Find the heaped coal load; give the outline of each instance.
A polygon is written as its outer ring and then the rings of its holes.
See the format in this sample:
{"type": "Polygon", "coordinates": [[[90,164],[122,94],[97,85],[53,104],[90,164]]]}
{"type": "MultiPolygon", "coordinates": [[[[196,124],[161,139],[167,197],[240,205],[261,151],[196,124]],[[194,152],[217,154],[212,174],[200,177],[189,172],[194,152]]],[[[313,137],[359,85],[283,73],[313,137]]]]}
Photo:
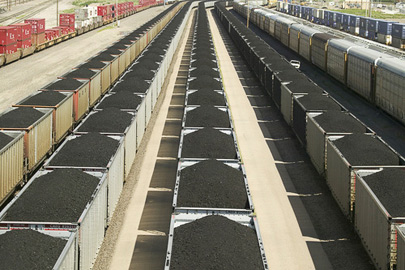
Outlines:
{"type": "Polygon", "coordinates": [[[122,109],[136,110],[141,103],[143,98],[137,95],[132,92],[126,91],[120,91],[105,97],[97,106],[97,109],[103,109],[111,107],[122,109]]]}
{"type": "Polygon", "coordinates": [[[228,112],[213,106],[206,105],[204,106],[198,107],[188,111],[187,110],[185,126],[188,127],[211,127],[226,128],[230,128],[230,122],[228,112]]]}
{"type": "Polygon", "coordinates": [[[363,125],[356,119],[348,114],[344,112],[339,111],[335,111],[327,111],[319,115],[314,117],[315,120],[324,131],[328,133],[366,133],[367,131],[366,127],[363,125]]]}
{"type": "Polygon", "coordinates": [[[93,58],[90,60],[105,61],[110,61],[110,62],[115,60],[115,59],[119,57],[116,55],[112,55],[111,53],[107,52],[101,52],[101,53],[97,55],[93,58]]]}
{"type": "Polygon", "coordinates": [[[109,48],[117,49],[126,50],[128,49],[128,45],[123,44],[123,43],[118,42],[116,43],[112,46],[109,48]]]}
{"type": "Polygon", "coordinates": [[[37,93],[39,94],[34,95],[27,99],[23,101],[20,105],[27,105],[46,106],[55,106],[60,103],[60,102],[66,98],[66,95],[63,94],[56,91],[45,91],[41,92],[37,93]]]}
{"type": "Polygon", "coordinates": [[[187,104],[188,105],[205,105],[222,106],[226,106],[224,94],[213,91],[210,89],[205,88],[198,91],[192,93],[188,95],[187,104]]]}
{"type": "Polygon", "coordinates": [[[208,88],[214,90],[222,90],[222,83],[218,80],[207,75],[197,76],[196,78],[189,81],[189,89],[192,90],[199,90],[204,88],[208,88]]]}
{"type": "Polygon", "coordinates": [[[99,61],[97,60],[91,60],[78,66],[76,67],[79,68],[96,69],[104,69],[108,64],[109,63],[99,61]]]}
{"type": "Polygon", "coordinates": [[[79,89],[80,87],[89,82],[84,82],[74,79],[68,78],[66,79],[61,79],[57,80],[46,86],[42,89],[49,90],[70,90],[70,91],[79,89]]]}
{"type": "Polygon", "coordinates": [[[49,163],[50,166],[60,166],[83,167],[107,167],[109,162],[118,149],[119,141],[98,133],[88,133],[88,134],[77,137],[66,142],[66,143],[59,151],[49,163]]]}
{"type": "Polygon", "coordinates": [[[325,111],[336,110],[341,111],[341,107],[333,100],[325,95],[319,94],[310,94],[297,98],[295,98],[293,102],[293,127],[298,137],[305,146],[306,144],[306,111],[325,111]]]}
{"type": "Polygon", "coordinates": [[[399,165],[400,163],[399,157],[390,149],[383,143],[375,137],[373,136],[362,134],[350,134],[343,137],[332,142],[339,150],[349,163],[352,166],[372,166],[395,165],[399,165]]]}
{"type": "Polygon", "coordinates": [[[110,48],[107,48],[104,52],[114,55],[120,55],[124,53],[125,52],[121,49],[117,49],[112,47],[108,47],[110,48]]]}
{"type": "Polygon", "coordinates": [[[128,126],[130,125],[133,118],[133,115],[128,112],[122,111],[120,109],[111,107],[113,108],[108,108],[101,110],[103,111],[98,111],[90,115],[80,126],[77,131],[80,132],[92,132],[115,133],[124,133],[128,126]]]}
{"type": "Polygon", "coordinates": [[[204,65],[208,66],[212,68],[217,68],[218,66],[217,67],[217,62],[209,59],[200,59],[198,60],[192,61],[191,63],[191,67],[195,67],[198,68],[200,66],[204,65]]]}
{"type": "Polygon", "coordinates": [[[125,75],[122,79],[122,80],[126,80],[126,78],[135,77],[139,77],[143,79],[144,80],[151,80],[154,78],[155,74],[155,72],[147,68],[140,64],[135,64],[137,65],[132,66],[130,71],[127,73],[125,75]]]}
{"type": "Polygon", "coordinates": [[[168,47],[164,45],[160,45],[159,43],[154,43],[153,46],[154,47],[148,48],[147,52],[149,53],[156,54],[162,57],[164,55],[167,48],[168,47]]]}
{"type": "Polygon", "coordinates": [[[89,69],[83,68],[79,68],[81,69],[76,69],[72,71],[61,76],[61,77],[65,78],[69,78],[86,79],[90,79],[94,77],[98,73],[97,71],[93,71],[89,69]]]}
{"type": "Polygon", "coordinates": [[[218,69],[215,69],[208,66],[203,65],[190,71],[190,77],[199,77],[203,75],[206,75],[211,77],[212,78],[219,78],[220,76],[218,69]]]}
{"type": "Polygon", "coordinates": [[[0,269],[15,270],[27,269],[34,270],[52,270],[67,243],[67,240],[50,236],[30,229],[24,229],[20,230],[12,230],[0,235],[0,269]]]}
{"type": "Polygon", "coordinates": [[[97,177],[88,174],[78,169],[58,169],[36,178],[8,210],[3,220],[10,221],[56,222],[67,222],[72,223],[77,222],[91,199],[100,181],[97,177]]]}
{"type": "Polygon", "coordinates": [[[204,158],[227,159],[238,159],[236,152],[235,146],[234,139],[231,135],[226,134],[221,131],[211,128],[204,128],[185,135],[183,141],[182,151],[181,154],[181,158],[204,158]]]}
{"type": "Polygon", "coordinates": [[[249,205],[242,171],[231,167],[222,162],[214,160],[206,160],[185,168],[181,170],[179,190],[177,200],[177,207],[191,207],[214,208],[248,209],[249,205]]]}
{"type": "Polygon", "coordinates": [[[0,133],[0,151],[3,148],[9,143],[13,140],[13,137],[7,135],[1,132],[0,133]]]}
{"type": "Polygon", "coordinates": [[[148,51],[144,53],[143,56],[144,59],[148,59],[153,60],[153,61],[158,63],[162,62],[163,58],[164,57],[160,54],[155,53],[148,51]]]}
{"type": "Polygon", "coordinates": [[[152,71],[156,71],[158,69],[159,65],[156,61],[149,59],[146,57],[141,57],[138,61],[140,65],[147,69],[152,71]]]}
{"type": "Polygon", "coordinates": [[[170,269],[220,269],[224,270],[247,269],[264,269],[256,233],[253,229],[222,216],[218,215],[211,215],[180,226],[174,229],[173,245],[170,264],[170,269]]]}
{"type": "Polygon", "coordinates": [[[215,53],[214,49],[209,47],[203,48],[205,47],[200,47],[196,48],[197,47],[193,48],[192,52],[197,54],[206,52],[215,53]]]}
{"type": "Polygon", "coordinates": [[[205,59],[216,60],[216,56],[208,51],[209,52],[201,53],[197,53],[193,55],[192,54],[192,59],[194,60],[205,59]]]}
{"type": "Polygon", "coordinates": [[[27,128],[29,127],[41,118],[41,117],[45,114],[35,109],[28,107],[18,107],[20,108],[13,109],[4,114],[0,116],[0,128],[27,128]]]}
{"type": "Polygon", "coordinates": [[[140,93],[146,93],[150,86],[150,82],[148,82],[137,76],[131,77],[129,73],[128,73],[122,78],[124,79],[117,84],[115,86],[111,91],[117,93],[115,92],[120,92],[125,91],[123,92],[140,93]]]}
{"type": "Polygon", "coordinates": [[[402,199],[405,195],[405,168],[384,168],[383,170],[373,174],[363,177],[365,181],[390,215],[393,217],[405,217],[405,206],[402,199]]]}

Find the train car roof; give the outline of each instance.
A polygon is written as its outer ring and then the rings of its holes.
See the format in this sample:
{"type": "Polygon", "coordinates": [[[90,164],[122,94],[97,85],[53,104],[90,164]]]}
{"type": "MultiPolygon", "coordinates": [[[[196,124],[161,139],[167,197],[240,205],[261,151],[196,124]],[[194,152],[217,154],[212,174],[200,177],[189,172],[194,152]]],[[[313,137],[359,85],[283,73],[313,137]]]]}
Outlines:
{"type": "Polygon", "coordinates": [[[348,55],[352,55],[368,62],[372,63],[376,60],[382,57],[387,54],[385,54],[368,48],[360,47],[353,47],[348,51],[348,55]]]}
{"type": "Polygon", "coordinates": [[[329,41],[328,46],[329,46],[333,47],[342,51],[346,51],[351,48],[357,46],[361,46],[350,41],[343,39],[334,39],[334,38],[329,41]]]}
{"type": "Polygon", "coordinates": [[[405,60],[400,59],[391,57],[387,58],[385,57],[383,57],[378,61],[377,66],[385,69],[403,77],[405,77],[405,60]]]}

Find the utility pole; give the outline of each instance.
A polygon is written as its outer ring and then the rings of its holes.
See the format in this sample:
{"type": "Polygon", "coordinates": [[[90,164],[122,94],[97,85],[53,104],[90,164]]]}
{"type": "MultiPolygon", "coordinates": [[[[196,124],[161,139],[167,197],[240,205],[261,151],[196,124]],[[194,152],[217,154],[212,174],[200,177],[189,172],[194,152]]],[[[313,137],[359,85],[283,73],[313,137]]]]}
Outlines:
{"type": "Polygon", "coordinates": [[[56,0],[56,18],[57,26],[59,26],[59,21],[58,14],[59,16],[58,11],[58,0],[56,0]]]}

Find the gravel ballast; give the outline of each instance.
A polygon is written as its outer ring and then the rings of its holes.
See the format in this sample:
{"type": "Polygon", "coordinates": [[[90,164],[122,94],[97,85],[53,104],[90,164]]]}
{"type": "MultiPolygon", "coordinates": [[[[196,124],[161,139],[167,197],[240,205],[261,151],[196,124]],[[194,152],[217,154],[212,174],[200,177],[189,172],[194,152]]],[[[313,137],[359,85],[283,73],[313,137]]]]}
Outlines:
{"type": "Polygon", "coordinates": [[[119,146],[119,141],[97,133],[89,133],[68,141],[59,151],[49,163],[50,166],[63,166],[86,167],[106,167],[119,146]]]}
{"type": "Polygon", "coordinates": [[[218,208],[229,208],[242,209],[249,208],[248,200],[242,171],[231,167],[217,160],[206,160],[185,168],[181,170],[179,192],[178,191],[177,206],[180,207],[195,207],[218,208]]]}
{"type": "Polygon", "coordinates": [[[183,158],[207,158],[230,159],[237,159],[236,151],[234,142],[233,137],[222,132],[218,130],[210,128],[204,128],[191,133],[184,136],[183,145],[181,156],[183,158]]]}
{"type": "Polygon", "coordinates": [[[15,270],[29,269],[32,270],[51,270],[62,252],[67,242],[67,240],[54,237],[28,229],[24,229],[22,230],[13,230],[0,235],[0,269],[15,270]]]}
{"type": "Polygon", "coordinates": [[[186,113],[186,119],[185,126],[190,127],[213,127],[230,128],[229,116],[227,112],[213,106],[206,105],[204,106],[198,107],[186,113]]]}
{"type": "Polygon", "coordinates": [[[127,112],[121,110],[117,108],[111,107],[113,108],[107,108],[90,115],[82,124],[78,130],[78,132],[95,132],[118,133],[124,133],[126,129],[131,123],[133,115],[127,112]]]}
{"type": "Polygon", "coordinates": [[[364,177],[363,178],[367,184],[380,201],[385,208],[392,217],[405,217],[405,204],[403,203],[403,199],[405,196],[405,168],[385,168],[381,171],[364,177]]]}
{"type": "Polygon", "coordinates": [[[5,134],[1,132],[0,133],[0,150],[13,140],[14,138],[5,134]]]}
{"type": "Polygon", "coordinates": [[[201,89],[201,90],[188,94],[187,105],[207,105],[220,106],[224,106],[226,105],[224,95],[215,91],[210,90],[206,89],[206,90],[201,89]]]}
{"type": "Polygon", "coordinates": [[[233,221],[223,216],[211,215],[180,226],[174,229],[173,247],[171,257],[170,269],[192,269],[196,270],[201,269],[219,269],[223,270],[248,269],[264,269],[256,233],[253,229],[233,221]]]}
{"type": "Polygon", "coordinates": [[[46,86],[45,87],[44,89],[49,90],[76,90],[80,88],[84,83],[79,81],[75,79],[68,78],[66,79],[61,79],[57,81],[46,86]]]}
{"type": "Polygon", "coordinates": [[[66,98],[66,95],[63,94],[56,91],[43,91],[27,99],[23,102],[22,101],[21,105],[27,105],[46,106],[55,106],[59,104],[62,100],[66,98]]]}
{"type": "Polygon", "coordinates": [[[27,107],[20,107],[15,109],[14,109],[0,116],[0,128],[27,128],[33,124],[38,120],[45,114],[35,109],[27,107]]]}
{"type": "Polygon", "coordinates": [[[96,177],[90,175],[77,169],[58,169],[36,179],[32,183],[26,190],[10,208],[3,220],[12,221],[56,222],[77,222],[91,198],[100,180],[96,177]]]}
{"type": "Polygon", "coordinates": [[[97,107],[97,109],[103,109],[111,107],[113,107],[121,109],[129,109],[136,110],[141,103],[143,98],[137,95],[132,92],[126,91],[120,91],[107,97],[102,100],[97,107]]]}
{"type": "Polygon", "coordinates": [[[368,166],[399,165],[399,157],[385,145],[375,137],[363,134],[353,134],[349,135],[346,135],[343,137],[332,142],[335,145],[352,166],[368,166]]]}
{"type": "Polygon", "coordinates": [[[325,132],[330,133],[366,133],[367,131],[365,127],[357,120],[353,117],[346,113],[339,111],[335,111],[327,111],[319,115],[314,117],[315,120],[325,132]]]}

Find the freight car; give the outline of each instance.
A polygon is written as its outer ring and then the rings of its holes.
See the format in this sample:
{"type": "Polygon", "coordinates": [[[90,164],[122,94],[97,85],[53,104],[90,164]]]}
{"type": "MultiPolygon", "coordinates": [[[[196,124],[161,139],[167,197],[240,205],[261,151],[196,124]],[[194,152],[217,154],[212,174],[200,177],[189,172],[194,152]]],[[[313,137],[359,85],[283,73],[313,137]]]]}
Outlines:
{"type": "MultiPolygon", "coordinates": [[[[254,52],[258,54],[261,61],[265,62],[266,78],[262,83],[273,100],[278,106],[284,117],[306,149],[317,171],[325,177],[334,197],[344,212],[351,220],[364,246],[373,262],[378,269],[395,269],[397,263],[398,269],[404,269],[404,245],[403,228],[398,227],[399,233],[394,227],[404,222],[403,206],[398,198],[403,197],[403,185],[405,165],[404,159],[385,143],[366,126],[353,117],[334,101],[318,91],[315,84],[304,85],[301,80],[293,79],[273,71],[283,62],[274,56],[266,58],[273,49],[269,46],[264,50],[259,50],[250,44],[258,43],[259,37],[250,34],[244,23],[234,16],[221,4],[217,3],[215,7],[220,19],[227,27],[227,31],[247,61],[254,52]],[[282,85],[281,96],[275,90],[276,83],[282,85]],[[302,85],[304,89],[287,92],[302,85]],[[396,237],[398,232],[402,237],[396,237]],[[289,100],[293,99],[293,105],[289,100]]],[[[333,47],[339,48],[335,54],[340,64],[337,70],[344,70],[344,60],[348,51],[352,50],[351,46],[339,39],[329,39],[328,46],[334,41],[338,41],[333,47]]],[[[390,62],[392,58],[381,58],[377,62],[387,59],[388,63],[384,65],[390,71],[398,62],[390,62]]],[[[286,72],[293,73],[296,69],[290,65],[284,67],[286,72]]],[[[399,70],[389,76],[401,76],[402,68],[398,65],[399,70]]],[[[252,69],[255,67],[248,61],[252,69]]],[[[376,70],[380,67],[377,63],[376,70]]]]}
{"type": "MultiPolygon", "coordinates": [[[[147,1],[142,5],[133,6],[132,2],[119,3],[116,12],[117,16],[115,15],[113,5],[98,6],[94,7],[97,16],[85,24],[81,21],[75,22],[75,14],[60,14],[59,22],[61,26],[50,29],[45,29],[45,19],[38,19],[26,20],[26,24],[20,24],[12,25],[12,28],[20,29],[23,25],[27,25],[29,23],[36,23],[36,21],[41,20],[41,25],[42,29],[40,33],[31,32],[29,28],[29,37],[16,38],[12,43],[4,45],[5,44],[0,43],[0,67],[9,63],[13,62],[37,52],[45,49],[64,41],[111,23],[114,22],[115,18],[121,19],[139,12],[151,7],[159,5],[163,5],[163,0],[159,1],[147,1]],[[69,22],[69,17],[73,16],[73,23],[69,22]],[[19,47],[16,46],[19,41],[20,43],[19,47]]],[[[0,31],[4,29],[11,28],[9,27],[0,27],[0,31]]]]}
{"type": "MultiPolygon", "coordinates": [[[[352,41],[336,37],[328,33],[324,33],[319,30],[307,25],[302,25],[298,23],[285,23],[285,29],[281,35],[281,23],[287,20],[282,18],[273,11],[252,6],[248,7],[241,3],[233,2],[234,9],[244,16],[250,11],[250,16],[263,17],[255,20],[269,22],[257,25],[263,30],[268,33],[296,52],[307,60],[320,68],[336,79],[343,83],[350,89],[381,109],[399,121],[405,124],[404,91],[401,91],[402,81],[405,81],[405,73],[401,72],[401,68],[405,66],[405,61],[401,59],[393,60],[393,57],[376,49],[366,48],[364,44],[356,43],[352,41]],[[272,24],[272,20],[275,26],[273,30],[267,26],[272,24]],[[395,80],[395,83],[386,78],[388,75],[395,80]],[[379,62],[382,66],[378,76],[379,62]],[[262,12],[267,10],[267,14],[262,12]],[[388,84],[390,89],[386,88],[388,84]],[[382,74],[387,75],[385,78],[382,74]]],[[[371,23],[371,27],[378,27],[371,23]]],[[[337,19],[334,19],[334,25],[337,19]]],[[[335,12],[333,16],[337,16],[335,12]]]]}

